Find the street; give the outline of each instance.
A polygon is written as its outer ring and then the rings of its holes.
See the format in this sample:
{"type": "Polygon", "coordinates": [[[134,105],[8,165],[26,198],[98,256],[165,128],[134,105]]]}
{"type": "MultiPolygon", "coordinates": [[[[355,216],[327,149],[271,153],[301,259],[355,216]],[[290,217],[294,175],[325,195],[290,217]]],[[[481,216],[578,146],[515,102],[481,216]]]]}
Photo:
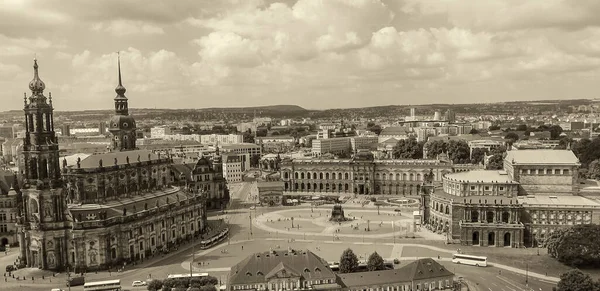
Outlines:
{"type": "MultiPolygon", "coordinates": [[[[209,212],[209,220],[224,219],[230,226],[231,234],[228,240],[208,250],[201,250],[190,244],[180,246],[179,250],[163,256],[151,258],[136,266],[129,266],[121,273],[103,271],[86,274],[86,282],[114,279],[120,279],[124,290],[146,290],[146,287],[130,287],[134,280],[163,279],[170,274],[188,273],[193,248],[194,254],[193,272],[207,272],[225,283],[228,269],[246,256],[255,252],[264,251],[271,247],[288,247],[310,249],[325,259],[335,259],[347,247],[359,250],[366,255],[375,250],[388,257],[393,256],[413,261],[417,257],[424,257],[436,255],[441,248],[412,243],[406,239],[395,244],[377,239],[364,240],[348,238],[343,242],[339,241],[333,242],[328,238],[315,236],[308,239],[298,234],[288,234],[280,233],[275,236],[257,227],[253,227],[252,220],[256,219],[257,209],[250,210],[250,205],[254,205],[251,194],[252,182],[244,182],[230,185],[231,202],[225,214],[218,210],[209,212]],[[408,251],[401,251],[404,247],[408,251]]],[[[490,266],[484,268],[453,264],[449,260],[452,250],[444,249],[445,254],[438,260],[458,277],[462,277],[473,291],[509,291],[552,290],[553,283],[529,276],[527,287],[525,275],[490,266]]],[[[31,272],[36,278],[32,282],[29,274],[26,281],[9,278],[3,286],[10,286],[11,290],[40,290],[52,288],[65,288],[65,274],[59,274],[54,278],[46,272],[45,278],[41,280],[40,270],[25,269],[16,273],[31,272]]],[[[13,252],[8,256],[0,258],[0,264],[4,266],[13,262],[17,254],[13,252]]],[[[290,208],[286,207],[257,207],[260,214],[290,208]]],[[[70,288],[72,290],[83,290],[82,286],[70,288]]],[[[349,205],[349,210],[356,206],[349,205]]]]}

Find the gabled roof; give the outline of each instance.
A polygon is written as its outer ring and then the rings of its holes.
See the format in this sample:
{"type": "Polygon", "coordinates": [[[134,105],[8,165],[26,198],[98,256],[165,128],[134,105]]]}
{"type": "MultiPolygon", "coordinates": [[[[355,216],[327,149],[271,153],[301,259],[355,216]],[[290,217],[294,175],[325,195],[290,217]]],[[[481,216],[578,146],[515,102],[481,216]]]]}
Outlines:
{"type": "Polygon", "coordinates": [[[292,277],[300,277],[300,274],[295,270],[283,262],[280,262],[277,266],[270,271],[265,277],[266,279],[270,279],[274,277],[279,277],[283,278],[292,277]],[[285,276],[281,274],[285,272],[285,276]]]}
{"type": "Polygon", "coordinates": [[[194,164],[192,163],[183,163],[181,164],[173,164],[172,163],[171,168],[174,173],[175,178],[179,178],[179,177],[182,173],[187,179],[191,178],[191,174],[194,168],[194,164]]]}
{"type": "Polygon", "coordinates": [[[342,274],[338,275],[341,282],[345,287],[355,287],[395,283],[402,282],[408,282],[425,279],[445,277],[452,277],[454,274],[449,271],[443,266],[431,258],[424,258],[410,263],[398,269],[387,270],[366,272],[362,272],[342,274]]]}
{"type": "Polygon", "coordinates": [[[6,195],[11,189],[13,185],[16,181],[13,180],[15,180],[15,176],[13,172],[8,171],[4,170],[0,170],[0,194],[2,194],[6,195]]]}
{"type": "Polygon", "coordinates": [[[453,276],[454,274],[446,269],[446,268],[434,260],[430,258],[425,258],[410,263],[402,268],[401,269],[405,268],[409,270],[410,278],[412,280],[420,280],[425,279],[442,277],[449,276],[453,276]]]}
{"type": "Polygon", "coordinates": [[[292,271],[307,280],[335,279],[335,275],[329,268],[325,260],[308,250],[287,250],[285,251],[277,250],[250,255],[240,262],[232,267],[229,276],[229,284],[233,285],[244,284],[251,284],[265,282],[266,278],[284,269],[288,272],[292,271]]]}

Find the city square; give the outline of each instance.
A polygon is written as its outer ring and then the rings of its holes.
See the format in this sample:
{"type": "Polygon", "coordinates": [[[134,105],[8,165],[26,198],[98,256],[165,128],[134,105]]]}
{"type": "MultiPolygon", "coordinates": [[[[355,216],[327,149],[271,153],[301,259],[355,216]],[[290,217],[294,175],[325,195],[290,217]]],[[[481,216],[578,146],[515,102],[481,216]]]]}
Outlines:
{"type": "Polygon", "coordinates": [[[600,102],[595,81],[600,74],[600,5],[586,1],[486,1],[348,0],[90,1],[8,0],[0,8],[0,224],[0,268],[4,268],[2,290],[101,291],[472,291],[600,291],[600,102]]]}

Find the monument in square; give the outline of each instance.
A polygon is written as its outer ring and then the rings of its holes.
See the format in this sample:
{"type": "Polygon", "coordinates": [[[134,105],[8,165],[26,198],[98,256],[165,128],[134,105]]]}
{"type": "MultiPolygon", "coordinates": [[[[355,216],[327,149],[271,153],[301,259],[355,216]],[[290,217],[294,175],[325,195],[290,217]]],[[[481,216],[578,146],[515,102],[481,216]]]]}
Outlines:
{"type": "Polygon", "coordinates": [[[331,215],[329,219],[329,221],[334,222],[340,222],[349,221],[350,219],[346,217],[345,216],[344,211],[341,204],[335,204],[332,209],[331,215]]]}

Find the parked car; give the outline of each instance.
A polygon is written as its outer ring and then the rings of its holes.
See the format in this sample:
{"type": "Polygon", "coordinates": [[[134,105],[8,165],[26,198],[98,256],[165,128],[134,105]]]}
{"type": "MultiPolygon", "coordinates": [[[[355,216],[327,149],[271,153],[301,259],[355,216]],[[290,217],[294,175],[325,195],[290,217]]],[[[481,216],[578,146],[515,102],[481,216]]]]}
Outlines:
{"type": "Polygon", "coordinates": [[[145,286],[148,284],[144,281],[133,281],[132,286],[133,287],[140,287],[145,286]]]}
{"type": "Polygon", "coordinates": [[[399,208],[394,209],[395,212],[399,212],[403,211],[399,208]]]}
{"type": "Polygon", "coordinates": [[[51,289],[51,291],[65,291],[62,289],[58,288],[55,288],[51,289]]]}
{"type": "Polygon", "coordinates": [[[250,210],[252,210],[256,209],[256,206],[252,206],[251,205],[250,210]]]}

